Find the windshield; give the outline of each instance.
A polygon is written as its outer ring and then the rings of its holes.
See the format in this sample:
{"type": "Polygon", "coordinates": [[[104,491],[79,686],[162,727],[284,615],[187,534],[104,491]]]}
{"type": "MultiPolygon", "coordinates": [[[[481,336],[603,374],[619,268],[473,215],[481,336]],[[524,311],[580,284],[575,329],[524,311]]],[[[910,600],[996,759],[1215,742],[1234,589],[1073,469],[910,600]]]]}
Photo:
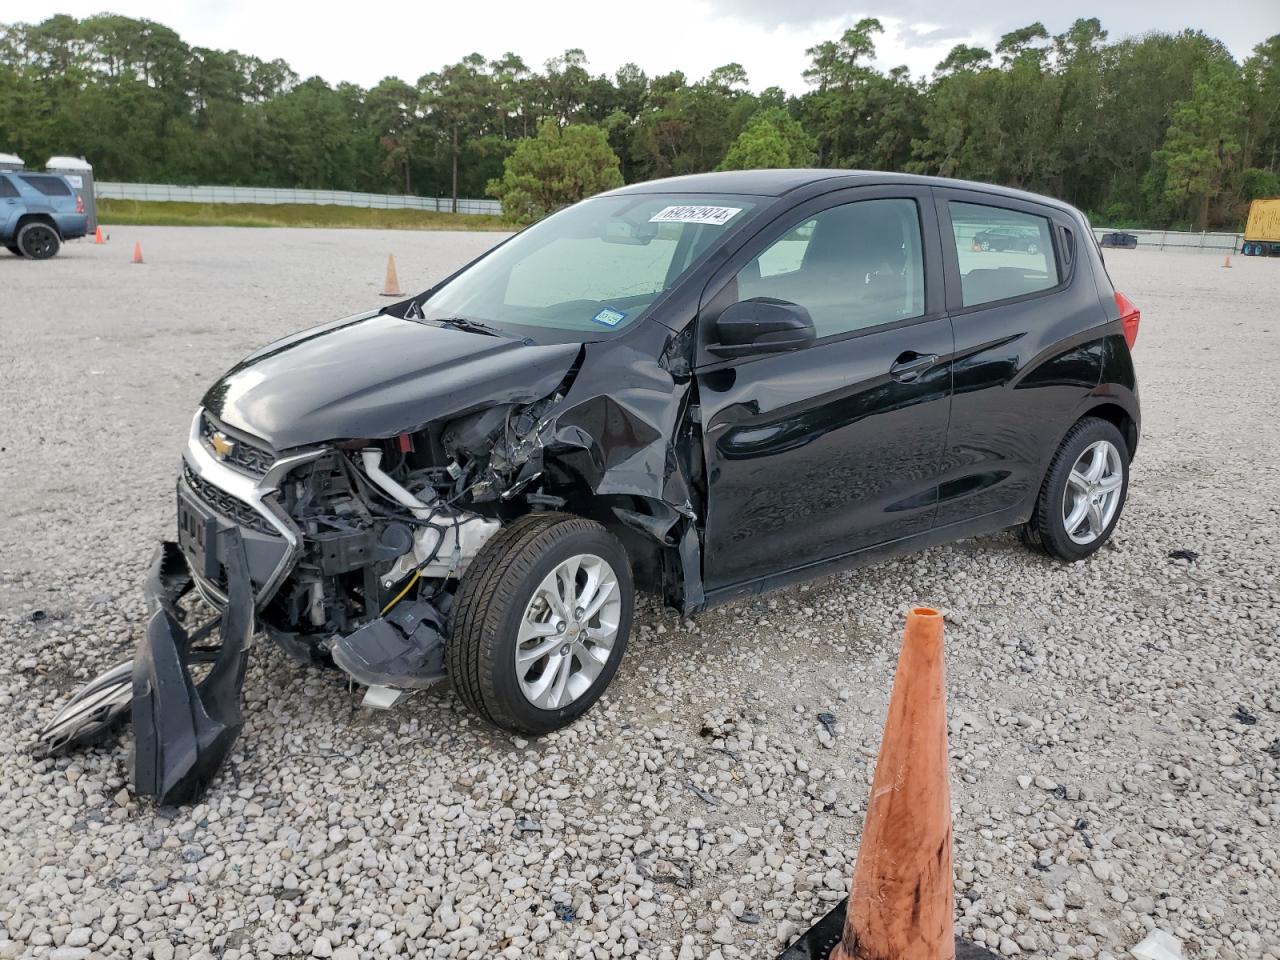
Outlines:
{"type": "Polygon", "coordinates": [[[588,199],[535,224],[440,288],[421,305],[421,318],[427,321],[470,320],[516,335],[538,337],[538,330],[554,331],[573,340],[594,339],[633,324],[656,299],[686,273],[713,244],[747,220],[760,198],[729,195],[636,194],[588,199]]]}

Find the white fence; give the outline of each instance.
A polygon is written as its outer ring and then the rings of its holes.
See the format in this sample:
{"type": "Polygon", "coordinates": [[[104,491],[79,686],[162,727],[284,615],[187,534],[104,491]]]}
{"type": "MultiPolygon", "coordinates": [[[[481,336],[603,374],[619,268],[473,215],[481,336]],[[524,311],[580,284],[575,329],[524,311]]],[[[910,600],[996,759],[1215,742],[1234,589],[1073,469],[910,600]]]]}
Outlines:
{"type": "Polygon", "coordinates": [[[1233,253],[1238,251],[1242,240],[1242,234],[1236,233],[1147,230],[1137,229],[1094,227],[1094,233],[1100,240],[1103,234],[1113,232],[1130,234],[1136,237],[1139,247],[1159,249],[1172,248],[1186,248],[1233,253]]]}
{"type": "MultiPolygon", "coordinates": [[[[340,191],[228,186],[188,186],[98,181],[94,186],[97,198],[206,203],[289,204],[330,205],[385,209],[411,209],[444,212],[451,211],[451,198],[439,198],[340,191]]],[[[463,214],[501,214],[501,206],[497,200],[459,198],[457,212],[463,214]]]]}

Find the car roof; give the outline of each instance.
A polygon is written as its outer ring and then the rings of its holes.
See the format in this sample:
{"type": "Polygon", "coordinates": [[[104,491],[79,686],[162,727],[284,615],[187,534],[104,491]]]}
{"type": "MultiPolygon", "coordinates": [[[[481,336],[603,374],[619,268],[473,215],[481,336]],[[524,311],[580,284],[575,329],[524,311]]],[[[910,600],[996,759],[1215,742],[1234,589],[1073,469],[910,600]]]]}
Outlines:
{"type": "Polygon", "coordinates": [[[867,186],[885,184],[904,184],[964,189],[1052,205],[1065,210],[1073,209],[1066,203],[1053,198],[1016,189],[992,184],[930,176],[880,171],[821,169],[769,169],[702,173],[640,182],[606,192],[604,196],[652,193],[701,193],[734,194],[779,197],[803,187],[825,183],[833,189],[842,186],[867,186]]]}

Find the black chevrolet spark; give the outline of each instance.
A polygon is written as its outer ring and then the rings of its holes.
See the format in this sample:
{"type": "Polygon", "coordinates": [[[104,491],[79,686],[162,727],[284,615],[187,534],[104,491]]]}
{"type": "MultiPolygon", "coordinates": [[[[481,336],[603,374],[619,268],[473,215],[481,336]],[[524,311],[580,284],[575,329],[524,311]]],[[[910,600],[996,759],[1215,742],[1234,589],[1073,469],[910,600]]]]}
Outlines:
{"type": "Polygon", "coordinates": [[[1119,521],[1139,432],[1139,402],[1131,354],[1140,314],[1111,284],[1087,220],[1074,208],[1044,197],[980,184],[882,173],[788,170],[707,174],[639,184],[590,198],[529,227],[423,293],[379,310],[309,329],[251,355],[210,388],[192,422],[178,486],[178,538],[160,551],[150,580],[157,611],[137,658],[72,703],[44,735],[50,749],[85,740],[132,699],[141,766],[164,768],[174,729],[210,762],[186,772],[206,781],[224,749],[201,724],[221,715],[233,739],[249,638],[259,628],[298,658],[336,663],[380,706],[447,677],[466,706],[503,729],[539,735],[583,714],[610,684],[626,649],[637,587],[686,613],[907,551],[1016,525],[1029,545],[1070,563],[1097,551],[1119,521]],[[221,621],[221,655],[198,647],[178,623],[177,597],[192,588],[221,621]],[[998,232],[1031,239],[1004,251],[974,240],[998,232]],[[198,685],[187,668],[202,658],[218,662],[198,685]]]}

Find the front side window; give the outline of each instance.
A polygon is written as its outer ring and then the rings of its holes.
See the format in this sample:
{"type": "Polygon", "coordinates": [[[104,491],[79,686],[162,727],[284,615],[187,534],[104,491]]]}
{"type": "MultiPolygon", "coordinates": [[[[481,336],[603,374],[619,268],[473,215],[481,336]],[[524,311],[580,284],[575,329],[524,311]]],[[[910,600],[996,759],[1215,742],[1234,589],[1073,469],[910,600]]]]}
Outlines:
{"type": "Polygon", "coordinates": [[[1060,280],[1052,243],[1051,225],[1048,218],[993,206],[950,201],[949,207],[959,267],[964,307],[1021,296],[1057,286],[1060,280]]]}
{"type": "Polygon", "coordinates": [[[783,235],[737,274],[738,300],[769,297],[805,306],[813,319],[818,339],[922,315],[924,311],[924,272],[917,204],[910,199],[874,199],[845,204],[819,213],[783,235]]]}
{"type": "Polygon", "coordinates": [[[543,330],[556,339],[592,339],[592,335],[605,335],[634,323],[662,293],[671,288],[710,248],[748,220],[760,198],[731,195],[636,194],[592,198],[560,212],[532,226],[436,291],[422,306],[422,319],[429,321],[463,317],[537,340],[543,330]]]}

